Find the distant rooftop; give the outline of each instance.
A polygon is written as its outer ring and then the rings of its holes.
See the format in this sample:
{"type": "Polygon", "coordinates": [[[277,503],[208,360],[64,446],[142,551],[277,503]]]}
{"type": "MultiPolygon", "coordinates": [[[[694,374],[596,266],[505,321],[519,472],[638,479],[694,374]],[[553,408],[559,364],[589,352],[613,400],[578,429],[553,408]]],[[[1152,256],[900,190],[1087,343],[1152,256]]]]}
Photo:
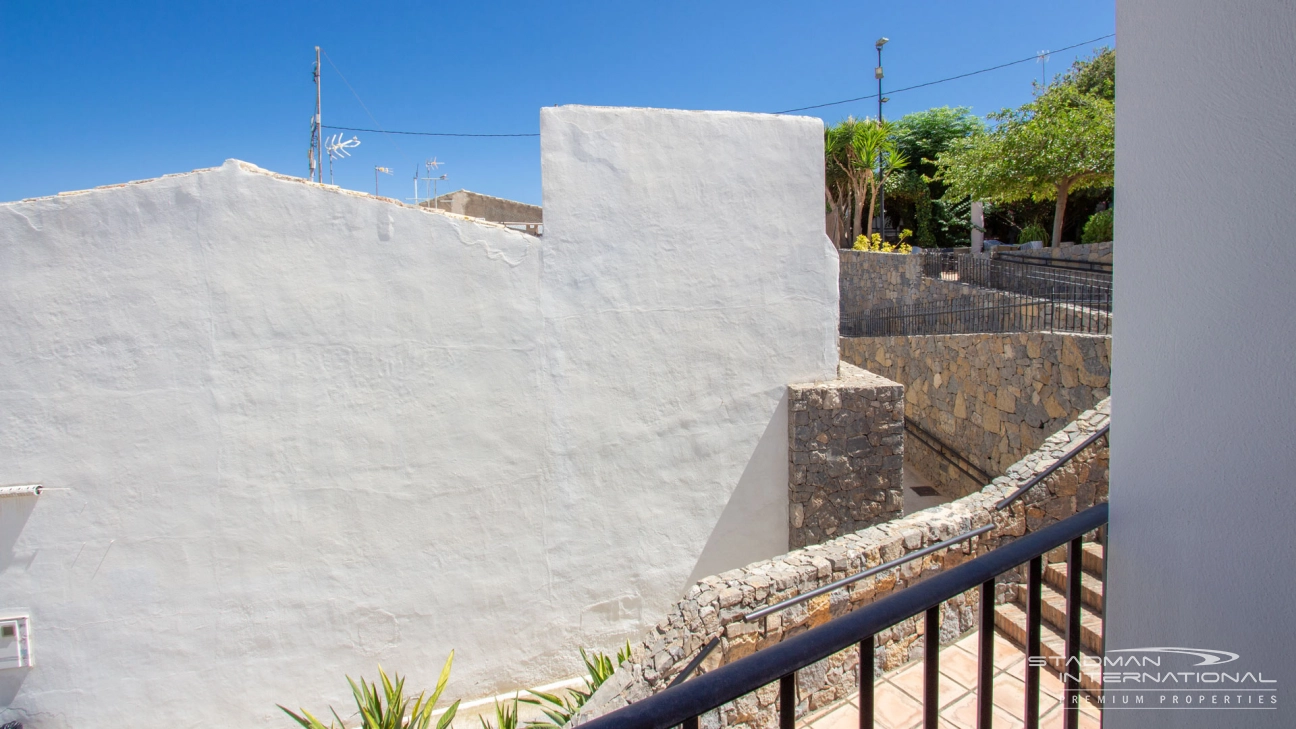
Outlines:
{"type": "Polygon", "coordinates": [[[538,226],[543,222],[542,207],[465,190],[457,190],[420,203],[420,206],[433,208],[452,213],[499,223],[512,224],[524,224],[528,226],[538,226]]]}

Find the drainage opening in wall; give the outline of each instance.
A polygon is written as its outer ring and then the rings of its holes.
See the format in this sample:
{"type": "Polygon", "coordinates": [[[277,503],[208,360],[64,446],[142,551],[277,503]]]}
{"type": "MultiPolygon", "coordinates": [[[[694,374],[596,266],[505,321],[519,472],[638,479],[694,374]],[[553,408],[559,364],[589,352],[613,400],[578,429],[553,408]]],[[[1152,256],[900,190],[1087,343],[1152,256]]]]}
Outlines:
{"type": "Polygon", "coordinates": [[[910,486],[910,489],[919,496],[925,497],[940,496],[939,492],[933,487],[922,485],[910,486]]]}

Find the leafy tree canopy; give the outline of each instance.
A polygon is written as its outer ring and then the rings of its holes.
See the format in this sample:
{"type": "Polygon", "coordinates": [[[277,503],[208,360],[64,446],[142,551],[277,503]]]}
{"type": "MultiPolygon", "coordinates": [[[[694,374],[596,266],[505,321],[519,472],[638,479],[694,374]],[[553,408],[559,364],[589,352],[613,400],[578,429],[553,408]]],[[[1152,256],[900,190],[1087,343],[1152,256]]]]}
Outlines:
{"type": "Polygon", "coordinates": [[[1114,172],[1114,101],[1104,96],[1109,89],[1114,97],[1114,74],[1109,88],[1104,70],[1109,64],[1102,60],[1110,51],[1103,51],[1093,58],[1076,63],[1071,70],[1032,101],[1015,110],[1005,109],[988,116],[996,125],[988,132],[974,135],[954,144],[937,158],[937,176],[956,197],[999,202],[1056,200],[1053,241],[1059,239],[1068,194],[1075,189],[1111,186],[1114,172]]]}
{"type": "Polygon", "coordinates": [[[912,163],[915,170],[921,174],[930,175],[935,173],[935,160],[955,142],[984,131],[985,125],[981,119],[973,114],[968,107],[952,107],[945,106],[907,114],[895,121],[892,126],[893,135],[898,151],[912,163]]]}
{"type": "Polygon", "coordinates": [[[1103,47],[1098,50],[1092,58],[1077,60],[1069,70],[1059,79],[1058,83],[1071,86],[1081,93],[1102,98],[1114,102],[1115,98],[1115,51],[1108,47],[1103,47]]]}

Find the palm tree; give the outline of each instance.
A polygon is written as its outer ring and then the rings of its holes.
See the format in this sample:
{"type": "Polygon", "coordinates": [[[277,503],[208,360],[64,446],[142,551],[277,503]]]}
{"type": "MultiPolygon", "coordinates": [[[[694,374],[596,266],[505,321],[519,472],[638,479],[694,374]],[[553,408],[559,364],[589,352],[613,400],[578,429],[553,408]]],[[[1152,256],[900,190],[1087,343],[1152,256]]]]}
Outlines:
{"type": "Polygon", "coordinates": [[[829,208],[838,218],[841,229],[845,229],[845,210],[852,207],[850,234],[857,235],[862,232],[871,236],[875,202],[880,188],[891,173],[907,166],[907,159],[899,152],[891,134],[891,126],[871,119],[848,118],[825,129],[825,192],[829,208]],[[864,216],[866,200],[868,207],[867,225],[864,216]]]}

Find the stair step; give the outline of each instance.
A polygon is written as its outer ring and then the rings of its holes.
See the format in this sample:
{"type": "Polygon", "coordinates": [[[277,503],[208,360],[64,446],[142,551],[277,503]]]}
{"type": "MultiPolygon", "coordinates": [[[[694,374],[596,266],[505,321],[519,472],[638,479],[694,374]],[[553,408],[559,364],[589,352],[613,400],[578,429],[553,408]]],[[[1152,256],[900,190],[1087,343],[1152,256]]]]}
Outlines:
{"type": "MultiPolygon", "coordinates": [[[[995,624],[999,631],[1024,650],[1026,645],[1027,621],[1025,611],[1018,605],[1011,603],[996,606],[995,624]]],[[[1060,678],[1066,652],[1065,636],[1047,623],[1041,623],[1040,655],[1047,660],[1048,670],[1060,678]]],[[[1099,696],[1102,690],[1100,674],[1096,667],[1099,663],[1097,654],[1082,647],[1081,653],[1080,684],[1083,691],[1093,697],[1099,696]]]]}
{"type": "MultiPolygon", "coordinates": [[[[1081,596],[1083,604],[1101,614],[1104,605],[1103,600],[1103,594],[1104,586],[1102,580],[1082,571],[1081,580],[1081,596]]],[[[1068,565],[1063,563],[1045,565],[1043,573],[1045,583],[1051,585],[1065,594],[1067,583],[1068,565]]]]}
{"type": "Polygon", "coordinates": [[[1082,562],[1082,566],[1084,570],[1100,578],[1105,578],[1104,569],[1104,549],[1103,545],[1093,542],[1087,542],[1083,544],[1082,562]]]}
{"type": "MultiPolygon", "coordinates": [[[[1049,585],[1044,585],[1041,594],[1042,615],[1044,620],[1061,634],[1065,635],[1067,624],[1067,602],[1065,594],[1049,585]]],[[[1082,603],[1081,608],[1081,644],[1084,649],[1097,653],[1102,652],[1103,619],[1099,614],[1082,603]]],[[[1025,609],[1026,590],[1018,590],[1017,601],[1019,608],[1025,609]]]]}

